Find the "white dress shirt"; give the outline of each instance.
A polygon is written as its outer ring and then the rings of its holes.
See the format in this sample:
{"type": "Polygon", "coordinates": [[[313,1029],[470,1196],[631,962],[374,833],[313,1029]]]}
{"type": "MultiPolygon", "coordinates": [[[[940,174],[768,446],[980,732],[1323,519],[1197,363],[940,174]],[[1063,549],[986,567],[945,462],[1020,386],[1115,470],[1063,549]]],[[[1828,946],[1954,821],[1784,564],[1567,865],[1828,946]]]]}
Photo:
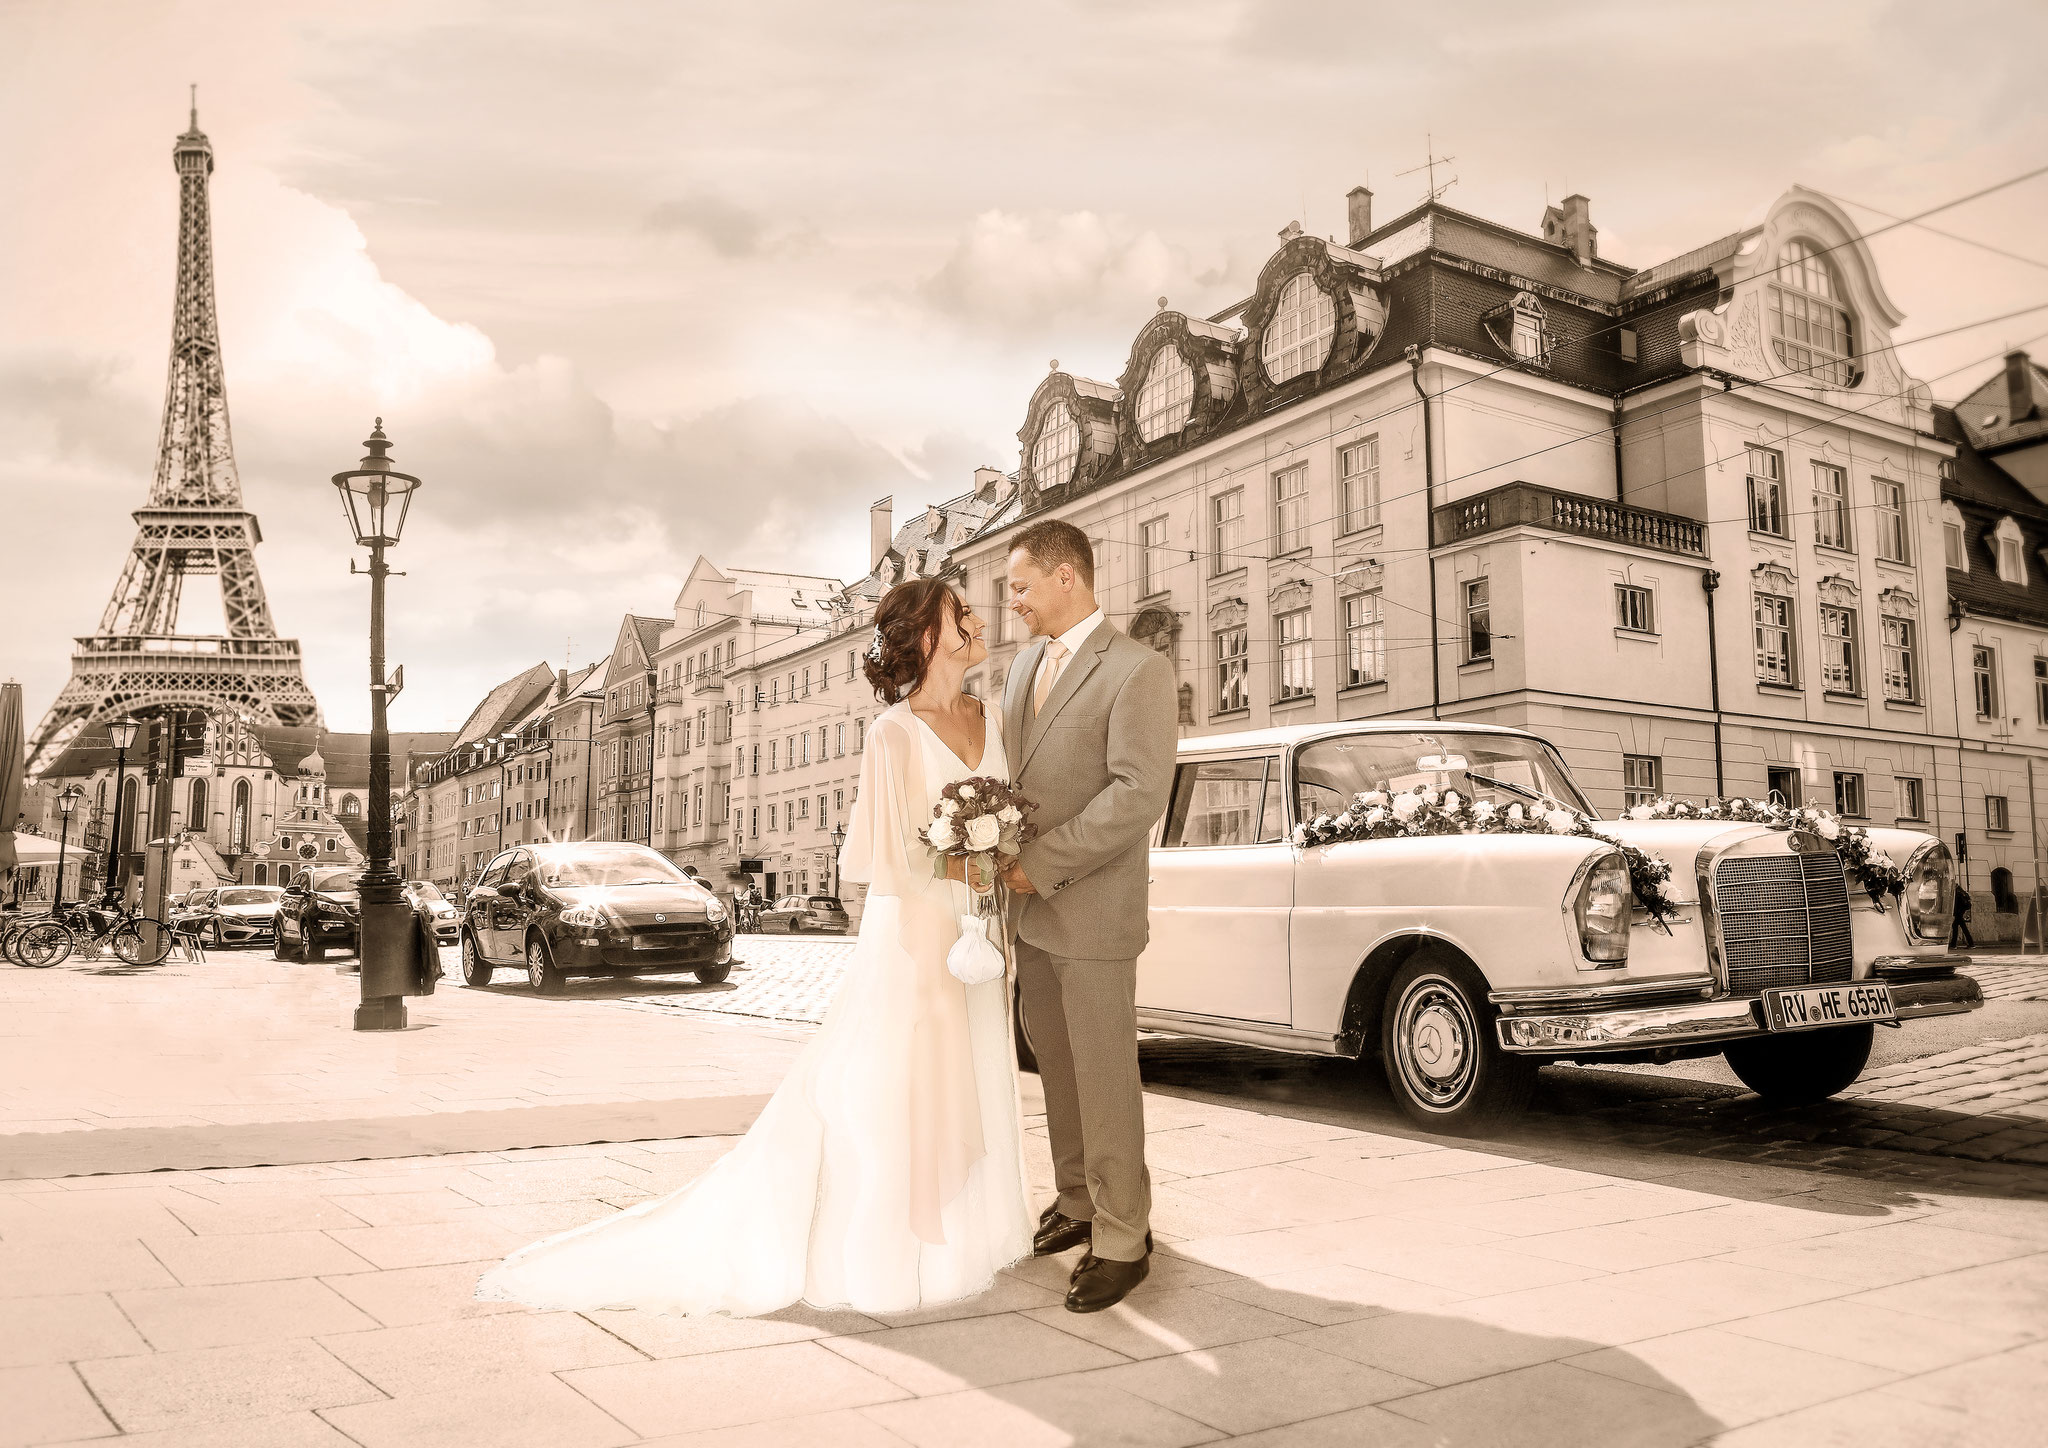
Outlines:
{"type": "Polygon", "coordinates": [[[1062,659],[1054,659],[1049,648],[1043,653],[1033,683],[1035,699],[1042,687],[1045,698],[1049,700],[1052,690],[1057,687],[1058,679],[1083,644],[1104,621],[1104,611],[1099,607],[1070,629],[1056,638],[1065,651],[1062,659]]]}

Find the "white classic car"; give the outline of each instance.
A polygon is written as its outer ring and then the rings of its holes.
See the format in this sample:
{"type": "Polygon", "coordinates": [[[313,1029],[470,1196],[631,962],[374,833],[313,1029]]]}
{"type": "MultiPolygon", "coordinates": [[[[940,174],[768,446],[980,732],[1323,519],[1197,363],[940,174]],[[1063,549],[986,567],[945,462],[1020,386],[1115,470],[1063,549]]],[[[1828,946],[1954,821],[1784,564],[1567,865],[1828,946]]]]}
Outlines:
{"type": "Polygon", "coordinates": [[[1870,829],[1870,846],[1905,871],[1905,895],[1878,908],[1827,842],[1809,831],[1694,819],[1600,821],[1597,828],[1671,865],[1662,925],[1636,902],[1620,851],[1582,835],[1479,833],[1356,840],[1304,847],[1288,842],[1296,823],[1342,812],[1361,792],[1452,788],[1469,801],[1597,816],[1548,742],[1513,728],[1379,719],[1188,739],[1182,742],[1173,798],[1151,850],[1150,944],[1137,966],[1137,1007],[1141,1028],[1291,1051],[1363,1058],[1377,1049],[1395,1097],[1412,1118],[1437,1130],[1478,1131],[1522,1109],[1542,1062],[1655,1062],[1723,1054],[1740,1079],[1767,1098],[1813,1102],[1846,1088],[1866,1065],[1875,1025],[1978,1008],[1983,996],[1947,950],[1953,895],[1952,857],[1940,841],[1914,830],[1870,829]]]}

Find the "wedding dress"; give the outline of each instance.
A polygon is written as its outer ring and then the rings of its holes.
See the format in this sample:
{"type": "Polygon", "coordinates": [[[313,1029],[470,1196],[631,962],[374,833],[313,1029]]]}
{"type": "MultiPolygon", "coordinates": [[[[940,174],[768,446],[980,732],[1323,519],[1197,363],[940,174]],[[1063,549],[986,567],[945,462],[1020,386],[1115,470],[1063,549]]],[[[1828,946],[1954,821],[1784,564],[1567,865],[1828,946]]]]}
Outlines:
{"type": "Polygon", "coordinates": [[[795,1302],[889,1314],[970,1296],[988,1288],[998,1270],[1030,1254],[1035,1223],[1029,1208],[1006,980],[964,987],[944,964],[972,902],[965,885],[934,876],[932,851],[916,838],[947,784],[974,774],[1006,779],[1009,768],[994,713],[988,713],[983,758],[971,768],[903,703],[880,714],[867,731],[861,777],[841,858],[842,878],[870,884],[856,950],[822,1024],[743,1140],[702,1176],[681,1190],[520,1250],[483,1277],[476,1295],[549,1309],[635,1308],[674,1314],[762,1315],[795,1302]]]}

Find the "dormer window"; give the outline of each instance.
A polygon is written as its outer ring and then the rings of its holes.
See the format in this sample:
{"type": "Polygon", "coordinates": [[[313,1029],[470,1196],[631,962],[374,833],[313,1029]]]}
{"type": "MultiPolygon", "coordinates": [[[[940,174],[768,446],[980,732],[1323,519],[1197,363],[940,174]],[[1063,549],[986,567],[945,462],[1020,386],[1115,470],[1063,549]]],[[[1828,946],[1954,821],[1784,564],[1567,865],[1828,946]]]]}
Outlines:
{"type": "Polygon", "coordinates": [[[2024,587],[2028,581],[2025,543],[2018,525],[2009,517],[2002,518],[1993,532],[1998,575],[2003,581],[2024,587]]]}
{"type": "Polygon", "coordinates": [[[1032,470],[1039,487],[1044,488],[1061,486],[1072,477],[1079,454],[1081,437],[1079,425],[1070,407],[1062,402],[1050,411],[1042,423],[1032,451],[1032,470]]]}
{"type": "Polygon", "coordinates": [[[1260,354],[1269,380],[1276,385],[1320,368],[1328,355],[1335,333],[1335,308],[1331,298],[1306,272],[1295,275],[1283,288],[1276,311],[1264,330],[1260,354]]]}
{"type": "Polygon", "coordinates": [[[1856,383],[1852,322],[1836,272],[1813,243],[1795,238],[1784,245],[1769,289],[1772,333],[1778,359],[1789,371],[1837,387],[1848,388],[1856,383]]]}
{"type": "Polygon", "coordinates": [[[695,627],[700,630],[705,626],[707,615],[707,608],[705,603],[700,601],[695,610],[695,627]]]}
{"type": "Polygon", "coordinates": [[[1137,426],[1142,440],[1152,442],[1184,429],[1189,417],[1193,393],[1193,372],[1177,347],[1167,344],[1155,353],[1138,398],[1137,426]]]}
{"type": "Polygon", "coordinates": [[[1539,300],[1525,291],[1515,298],[1510,309],[1511,330],[1510,349],[1516,358],[1540,364],[1544,362],[1548,353],[1547,318],[1539,300]]]}
{"type": "Polygon", "coordinates": [[[1969,572],[1964,524],[1959,510],[1951,503],[1945,503],[1942,509],[1942,526],[1945,566],[1949,569],[1965,572],[1969,572]]]}

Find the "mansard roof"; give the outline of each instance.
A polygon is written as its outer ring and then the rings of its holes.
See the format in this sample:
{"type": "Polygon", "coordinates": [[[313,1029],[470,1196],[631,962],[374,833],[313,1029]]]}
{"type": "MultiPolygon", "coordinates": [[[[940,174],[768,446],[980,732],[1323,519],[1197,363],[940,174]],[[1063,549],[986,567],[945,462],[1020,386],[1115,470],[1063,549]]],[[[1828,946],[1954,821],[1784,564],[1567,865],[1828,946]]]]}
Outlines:
{"type": "Polygon", "coordinates": [[[1995,452],[2048,439],[2048,371],[2023,351],[2008,353],[2002,368],[1955,406],[1954,413],[1975,447],[1995,452]]]}
{"type": "Polygon", "coordinates": [[[1973,444],[1955,410],[1937,405],[1933,410],[1935,435],[1958,445],[1952,478],[1942,481],[1943,501],[1954,505],[1963,518],[1967,571],[1948,569],[1946,577],[1949,596],[1971,613],[2048,626],[2048,538],[2048,508],[1973,444]],[[1992,535],[2006,517],[2012,519],[2023,537],[2027,555],[2027,582],[2019,585],[2000,578],[1992,535]]]}

